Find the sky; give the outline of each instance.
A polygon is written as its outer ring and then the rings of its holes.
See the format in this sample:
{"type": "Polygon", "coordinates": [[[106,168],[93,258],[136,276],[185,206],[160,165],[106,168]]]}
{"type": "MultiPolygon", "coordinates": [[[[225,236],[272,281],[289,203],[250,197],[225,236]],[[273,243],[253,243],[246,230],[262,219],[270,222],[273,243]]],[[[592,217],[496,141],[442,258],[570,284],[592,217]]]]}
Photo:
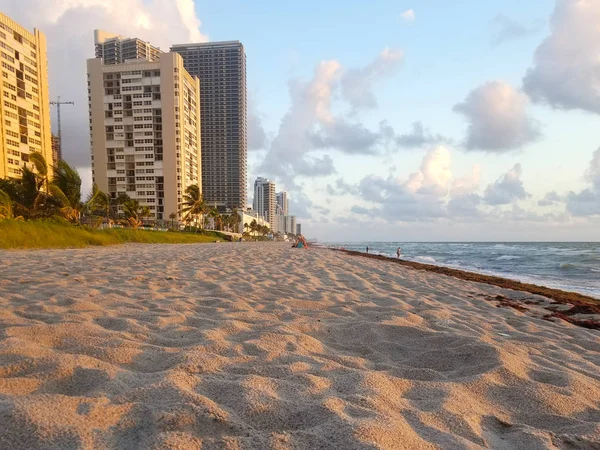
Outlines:
{"type": "Polygon", "coordinates": [[[167,51],[171,44],[239,39],[246,46],[249,101],[249,193],[255,178],[263,175],[276,181],[278,190],[289,191],[291,214],[296,214],[306,236],[325,241],[600,241],[600,27],[600,3],[596,0],[487,0],[481,3],[470,0],[379,0],[374,2],[312,1],[299,2],[224,0],[0,0],[0,10],[31,30],[34,26],[47,34],[51,97],[75,101],[75,106],[62,108],[65,159],[80,170],[87,190],[91,182],[86,90],[85,59],[94,56],[93,30],[97,28],[147,40],[167,51]]]}

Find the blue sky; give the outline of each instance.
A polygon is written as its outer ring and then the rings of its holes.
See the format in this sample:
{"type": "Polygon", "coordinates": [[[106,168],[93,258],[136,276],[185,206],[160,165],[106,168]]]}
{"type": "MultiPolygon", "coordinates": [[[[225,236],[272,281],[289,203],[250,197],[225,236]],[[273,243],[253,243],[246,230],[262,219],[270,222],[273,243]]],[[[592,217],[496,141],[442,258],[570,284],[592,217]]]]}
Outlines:
{"type": "MultiPolygon", "coordinates": [[[[401,49],[405,55],[403,64],[373,87],[379,107],[358,116],[367,127],[376,127],[380,120],[385,120],[400,132],[408,132],[413,122],[420,121],[433,132],[444,135],[459,143],[464,139],[467,124],[462,116],[453,111],[453,106],[463,100],[476,87],[493,80],[501,80],[518,89],[526,72],[532,65],[534,52],[551,31],[549,21],[556,4],[553,0],[534,2],[501,1],[471,2],[422,1],[406,2],[379,1],[367,6],[361,2],[303,2],[301,6],[278,2],[261,2],[260,6],[232,1],[218,4],[197,3],[197,12],[203,23],[202,29],[212,40],[231,39],[230,29],[236,29],[235,37],[244,43],[248,57],[248,80],[253,102],[262,119],[262,125],[269,135],[276,134],[281,118],[290,106],[288,83],[291,77],[309,79],[321,60],[337,60],[345,68],[366,66],[384,47],[401,49]],[[503,16],[529,30],[526,34],[498,42],[493,40],[503,28],[498,16],[503,16]],[[400,15],[411,8],[416,16],[413,22],[405,22],[400,15]]],[[[519,162],[522,167],[522,182],[530,196],[521,206],[538,211],[535,200],[551,191],[563,192],[584,189],[587,183],[585,173],[600,142],[600,129],[597,115],[588,112],[556,110],[540,103],[529,106],[530,115],[538,121],[543,138],[500,154],[462,150],[459,145],[451,146],[452,169],[458,176],[468,174],[474,164],[481,166],[481,186],[492,183],[519,162]]],[[[328,151],[334,158],[337,174],[323,179],[299,177],[310,200],[342,215],[358,201],[353,198],[336,198],[337,211],[328,205],[324,186],[341,175],[349,183],[357,183],[368,173],[386,174],[390,165],[396,166],[395,176],[406,177],[419,168],[425,149],[408,149],[387,157],[345,156],[334,150],[328,151]]],[[[519,223],[509,220],[493,225],[494,235],[486,236],[485,231],[489,224],[478,227],[462,227],[477,230],[476,239],[598,239],[591,217],[578,224],[519,223]],[[515,233],[523,227],[533,231],[515,233]]],[[[433,221],[426,221],[427,234],[422,235],[417,231],[424,223],[406,227],[416,240],[438,232],[443,239],[464,239],[470,236],[461,230],[454,234],[438,230],[433,221]]],[[[346,237],[333,218],[310,214],[328,223],[311,223],[316,235],[323,234],[325,238],[346,237]]],[[[263,175],[259,167],[264,152],[252,152],[250,168],[251,175],[263,175]]],[[[382,239],[390,238],[399,224],[380,224],[382,239]]],[[[353,227],[349,227],[347,238],[358,239],[362,237],[353,227]]],[[[447,228],[447,222],[443,221],[438,228],[447,228]]],[[[284,187],[287,180],[276,180],[284,187]]]]}
{"type": "Polygon", "coordinates": [[[85,59],[93,55],[92,33],[95,27],[149,40],[166,50],[170,44],[194,41],[241,40],[247,52],[250,105],[250,130],[249,187],[256,176],[268,176],[290,192],[293,208],[307,235],[326,240],[392,239],[397,240],[598,240],[600,220],[600,50],[600,4],[593,0],[538,0],[534,2],[489,0],[484,2],[428,0],[360,2],[320,2],[152,0],[80,0],[67,4],[59,0],[9,0],[2,10],[26,26],[40,28],[48,35],[51,95],[74,98],[78,106],[65,113],[64,133],[67,158],[85,174],[89,168],[85,119],[85,59]],[[41,12],[36,19],[24,14],[32,7],[41,12]]]}

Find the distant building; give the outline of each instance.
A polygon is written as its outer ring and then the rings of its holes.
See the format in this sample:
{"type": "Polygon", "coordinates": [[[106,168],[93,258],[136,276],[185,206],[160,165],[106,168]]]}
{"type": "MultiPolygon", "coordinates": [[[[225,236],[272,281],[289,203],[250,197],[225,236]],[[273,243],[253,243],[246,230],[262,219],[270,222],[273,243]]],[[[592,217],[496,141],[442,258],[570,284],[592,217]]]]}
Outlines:
{"type": "Polygon", "coordinates": [[[276,207],[275,190],[275,183],[265,178],[259,177],[255,180],[254,187],[254,193],[253,208],[258,214],[262,215],[271,226],[274,231],[277,227],[275,225],[275,211],[276,207]]]}
{"type": "Polygon", "coordinates": [[[289,200],[286,191],[283,191],[276,194],[276,214],[282,215],[285,216],[289,214],[289,200]]]}
{"type": "Polygon", "coordinates": [[[240,218],[240,227],[238,232],[243,234],[246,231],[250,231],[249,227],[252,221],[256,221],[257,225],[263,226],[267,226],[272,229],[271,224],[267,222],[265,218],[256,211],[252,210],[243,210],[241,209],[237,211],[240,218]],[[248,227],[244,226],[248,224],[248,227]]]}
{"type": "MultiPolygon", "coordinates": [[[[51,138],[46,39],[43,33],[36,29],[32,33],[0,12],[0,44],[2,52],[2,82],[0,86],[0,158],[0,178],[21,178],[23,166],[34,169],[28,156],[34,152],[43,154],[50,167],[53,159],[51,138]]],[[[52,177],[52,166],[48,175],[52,177]]]]}
{"type": "Polygon", "coordinates": [[[52,160],[55,167],[58,162],[58,161],[62,160],[62,154],[61,149],[60,138],[56,135],[52,134],[51,136],[52,156],[52,160]]]}
{"type": "Polygon", "coordinates": [[[95,56],[102,59],[105,65],[120,64],[133,60],[146,60],[150,62],[154,62],[158,61],[163,53],[160,49],[144,41],[137,38],[125,38],[119,35],[101,30],[94,30],[95,52],[95,56]]]}
{"type": "Polygon", "coordinates": [[[297,225],[296,220],[296,216],[285,216],[285,226],[286,234],[296,234],[296,229],[297,225]]]}
{"type": "Polygon", "coordinates": [[[296,235],[298,236],[302,235],[301,224],[298,223],[296,226],[296,235]]]}
{"type": "Polygon", "coordinates": [[[247,200],[247,101],[246,78],[246,57],[243,45],[237,41],[173,45],[170,51],[179,53],[183,58],[186,70],[201,80],[202,174],[204,199],[211,205],[215,205],[221,210],[245,207],[247,200]]]}
{"type": "Polygon", "coordinates": [[[180,215],[184,192],[191,184],[201,186],[200,101],[199,78],[190,76],[183,66],[183,59],[176,53],[166,53],[156,62],[135,60],[127,63],[106,65],[101,59],[91,59],[87,61],[93,181],[113,198],[123,193],[150,208],[152,219],[167,220],[172,213],[180,215]]]}
{"type": "Polygon", "coordinates": [[[276,214],[273,221],[272,228],[273,233],[276,233],[285,234],[285,216],[284,216],[280,214],[276,214]]]}

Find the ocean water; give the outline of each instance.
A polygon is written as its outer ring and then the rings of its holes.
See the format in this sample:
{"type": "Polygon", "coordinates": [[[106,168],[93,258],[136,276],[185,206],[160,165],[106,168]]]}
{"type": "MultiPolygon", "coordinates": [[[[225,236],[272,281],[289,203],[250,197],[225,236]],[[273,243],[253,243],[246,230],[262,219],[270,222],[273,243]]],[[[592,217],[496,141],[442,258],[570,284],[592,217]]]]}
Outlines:
{"type": "Polygon", "coordinates": [[[401,259],[456,268],[490,275],[494,275],[521,281],[589,295],[600,299],[600,243],[427,243],[373,242],[350,243],[338,242],[325,245],[365,252],[368,245],[370,253],[396,257],[396,248],[401,247],[401,259]]]}

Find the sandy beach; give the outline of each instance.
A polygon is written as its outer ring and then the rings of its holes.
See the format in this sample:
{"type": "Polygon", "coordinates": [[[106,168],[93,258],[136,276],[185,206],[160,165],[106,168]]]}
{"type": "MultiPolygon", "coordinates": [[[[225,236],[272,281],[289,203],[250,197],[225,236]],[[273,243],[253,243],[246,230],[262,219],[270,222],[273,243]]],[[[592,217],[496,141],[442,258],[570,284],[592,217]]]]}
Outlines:
{"type": "Polygon", "coordinates": [[[296,250],[286,244],[254,243],[224,243],[199,245],[128,245],[86,249],[0,252],[0,449],[290,449],[413,449],[589,449],[600,448],[600,332],[558,320],[546,321],[548,299],[537,295],[474,282],[326,249],[296,250]]]}

